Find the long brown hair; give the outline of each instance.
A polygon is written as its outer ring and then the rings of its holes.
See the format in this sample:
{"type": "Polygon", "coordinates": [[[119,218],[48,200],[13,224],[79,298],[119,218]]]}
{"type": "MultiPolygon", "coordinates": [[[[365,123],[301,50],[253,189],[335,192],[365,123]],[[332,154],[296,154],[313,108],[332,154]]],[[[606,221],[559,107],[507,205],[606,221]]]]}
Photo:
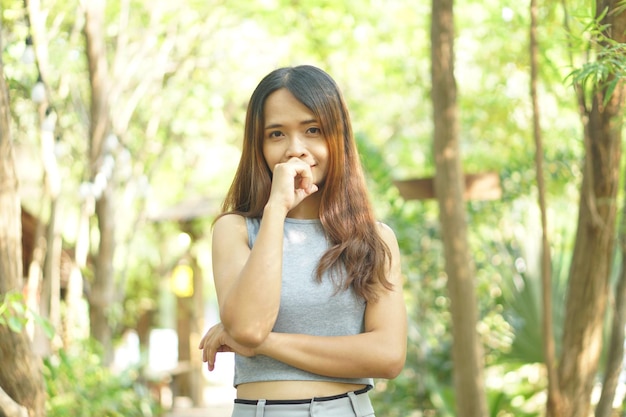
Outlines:
{"type": "Polygon", "coordinates": [[[261,217],[270,194],[271,184],[271,172],[263,157],[264,117],[264,104],[269,95],[283,87],[313,112],[320,123],[322,132],[327,141],[329,150],[328,171],[326,181],[321,190],[320,220],[331,245],[318,264],[317,273],[318,281],[327,270],[337,284],[346,289],[352,285],[357,294],[368,300],[376,300],[377,284],[381,284],[389,290],[392,286],[385,276],[391,261],[390,250],[378,233],[376,222],[370,202],[352,129],[348,110],[340,90],[332,78],[324,71],[316,67],[304,65],[277,69],[263,78],[253,93],[247,108],[242,155],[233,182],[222,207],[224,213],[235,213],[248,217],[261,217]],[[346,274],[339,283],[337,279],[341,266],[345,267],[346,274]]]}

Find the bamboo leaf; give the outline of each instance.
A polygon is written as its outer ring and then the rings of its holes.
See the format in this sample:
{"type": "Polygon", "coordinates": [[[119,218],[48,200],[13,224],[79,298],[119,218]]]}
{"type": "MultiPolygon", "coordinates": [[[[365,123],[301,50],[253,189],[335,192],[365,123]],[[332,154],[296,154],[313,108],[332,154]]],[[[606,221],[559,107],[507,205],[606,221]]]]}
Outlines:
{"type": "Polygon", "coordinates": [[[607,88],[607,89],[604,96],[603,105],[606,106],[610,100],[617,85],[619,81],[619,79],[618,78],[614,78],[611,82],[608,83],[607,88]]]}

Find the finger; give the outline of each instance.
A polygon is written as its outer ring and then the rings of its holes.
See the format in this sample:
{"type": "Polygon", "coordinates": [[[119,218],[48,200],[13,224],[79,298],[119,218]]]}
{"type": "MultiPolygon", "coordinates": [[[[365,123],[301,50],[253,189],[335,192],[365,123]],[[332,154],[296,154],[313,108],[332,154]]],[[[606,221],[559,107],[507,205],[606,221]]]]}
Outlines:
{"type": "Polygon", "coordinates": [[[296,168],[295,175],[294,179],[295,189],[301,189],[309,193],[314,192],[312,188],[314,184],[313,179],[311,168],[310,166],[303,163],[301,163],[299,167],[296,168]]]}
{"type": "Polygon", "coordinates": [[[318,191],[319,187],[314,183],[313,183],[311,179],[306,178],[302,178],[297,182],[299,183],[295,186],[296,192],[300,191],[304,192],[305,196],[311,195],[312,194],[318,191]]]}
{"type": "Polygon", "coordinates": [[[312,174],[310,165],[304,161],[296,157],[291,157],[287,163],[287,164],[292,165],[295,171],[295,175],[304,178],[308,178],[309,180],[312,178],[312,174]]]}
{"type": "Polygon", "coordinates": [[[312,185],[312,179],[313,178],[302,175],[300,176],[299,187],[297,188],[300,188],[308,193],[312,185]]]}
{"type": "Polygon", "coordinates": [[[297,190],[304,190],[306,191],[309,187],[310,179],[307,178],[302,176],[303,175],[298,174],[294,179],[294,188],[297,190]]]}
{"type": "Polygon", "coordinates": [[[299,188],[305,191],[307,195],[309,195],[317,191],[318,189],[317,185],[313,182],[313,178],[311,168],[308,166],[306,166],[306,169],[300,173],[299,188]]]}
{"type": "Polygon", "coordinates": [[[212,350],[209,342],[204,347],[202,353],[202,358],[203,362],[208,362],[211,356],[211,352],[212,350]]]}
{"type": "Polygon", "coordinates": [[[208,361],[208,369],[209,371],[213,371],[215,368],[215,362],[217,351],[213,351],[209,357],[207,363],[208,361]]]}

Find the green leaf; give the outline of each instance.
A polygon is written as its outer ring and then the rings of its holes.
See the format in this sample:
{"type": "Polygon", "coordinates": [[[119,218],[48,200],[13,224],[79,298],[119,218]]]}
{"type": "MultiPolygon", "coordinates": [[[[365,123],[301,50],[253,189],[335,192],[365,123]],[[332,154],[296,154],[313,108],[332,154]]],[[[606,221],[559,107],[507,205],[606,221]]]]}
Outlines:
{"type": "Polygon", "coordinates": [[[611,98],[615,89],[617,86],[619,80],[620,79],[616,78],[609,83],[608,83],[603,102],[603,105],[606,106],[611,98]]]}
{"type": "Polygon", "coordinates": [[[50,321],[44,318],[37,314],[35,314],[34,317],[36,323],[40,325],[45,334],[47,338],[51,339],[55,336],[56,331],[54,327],[50,321]]]}
{"type": "Polygon", "coordinates": [[[611,13],[611,14],[616,15],[620,14],[625,11],[626,11],[626,0],[621,0],[623,1],[618,2],[618,5],[614,7],[614,8],[611,13]]]}
{"type": "Polygon", "coordinates": [[[26,313],[26,307],[22,301],[20,300],[13,300],[11,304],[11,307],[13,311],[13,314],[21,317],[25,317],[26,313]]]}
{"type": "Polygon", "coordinates": [[[24,326],[24,322],[17,317],[16,316],[12,316],[8,318],[8,325],[11,330],[17,333],[19,333],[23,330],[24,326]]]}

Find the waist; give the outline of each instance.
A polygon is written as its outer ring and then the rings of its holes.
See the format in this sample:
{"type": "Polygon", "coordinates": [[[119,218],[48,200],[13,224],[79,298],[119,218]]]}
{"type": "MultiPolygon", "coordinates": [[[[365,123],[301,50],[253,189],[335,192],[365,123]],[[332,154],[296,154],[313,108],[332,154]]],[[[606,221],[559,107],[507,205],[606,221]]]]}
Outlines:
{"type": "Polygon", "coordinates": [[[312,399],[329,398],[345,395],[349,392],[367,392],[372,386],[361,384],[353,384],[337,382],[323,381],[265,381],[261,382],[244,383],[237,386],[237,399],[251,401],[262,399],[270,401],[302,401],[311,402],[312,399]]]}
{"type": "Polygon", "coordinates": [[[335,417],[344,417],[348,416],[363,417],[374,417],[374,411],[370,400],[366,391],[372,386],[367,386],[367,388],[360,391],[349,392],[333,397],[314,398],[309,400],[267,400],[263,399],[255,400],[245,400],[239,399],[235,400],[232,417],[310,417],[314,416],[335,417]]]}

